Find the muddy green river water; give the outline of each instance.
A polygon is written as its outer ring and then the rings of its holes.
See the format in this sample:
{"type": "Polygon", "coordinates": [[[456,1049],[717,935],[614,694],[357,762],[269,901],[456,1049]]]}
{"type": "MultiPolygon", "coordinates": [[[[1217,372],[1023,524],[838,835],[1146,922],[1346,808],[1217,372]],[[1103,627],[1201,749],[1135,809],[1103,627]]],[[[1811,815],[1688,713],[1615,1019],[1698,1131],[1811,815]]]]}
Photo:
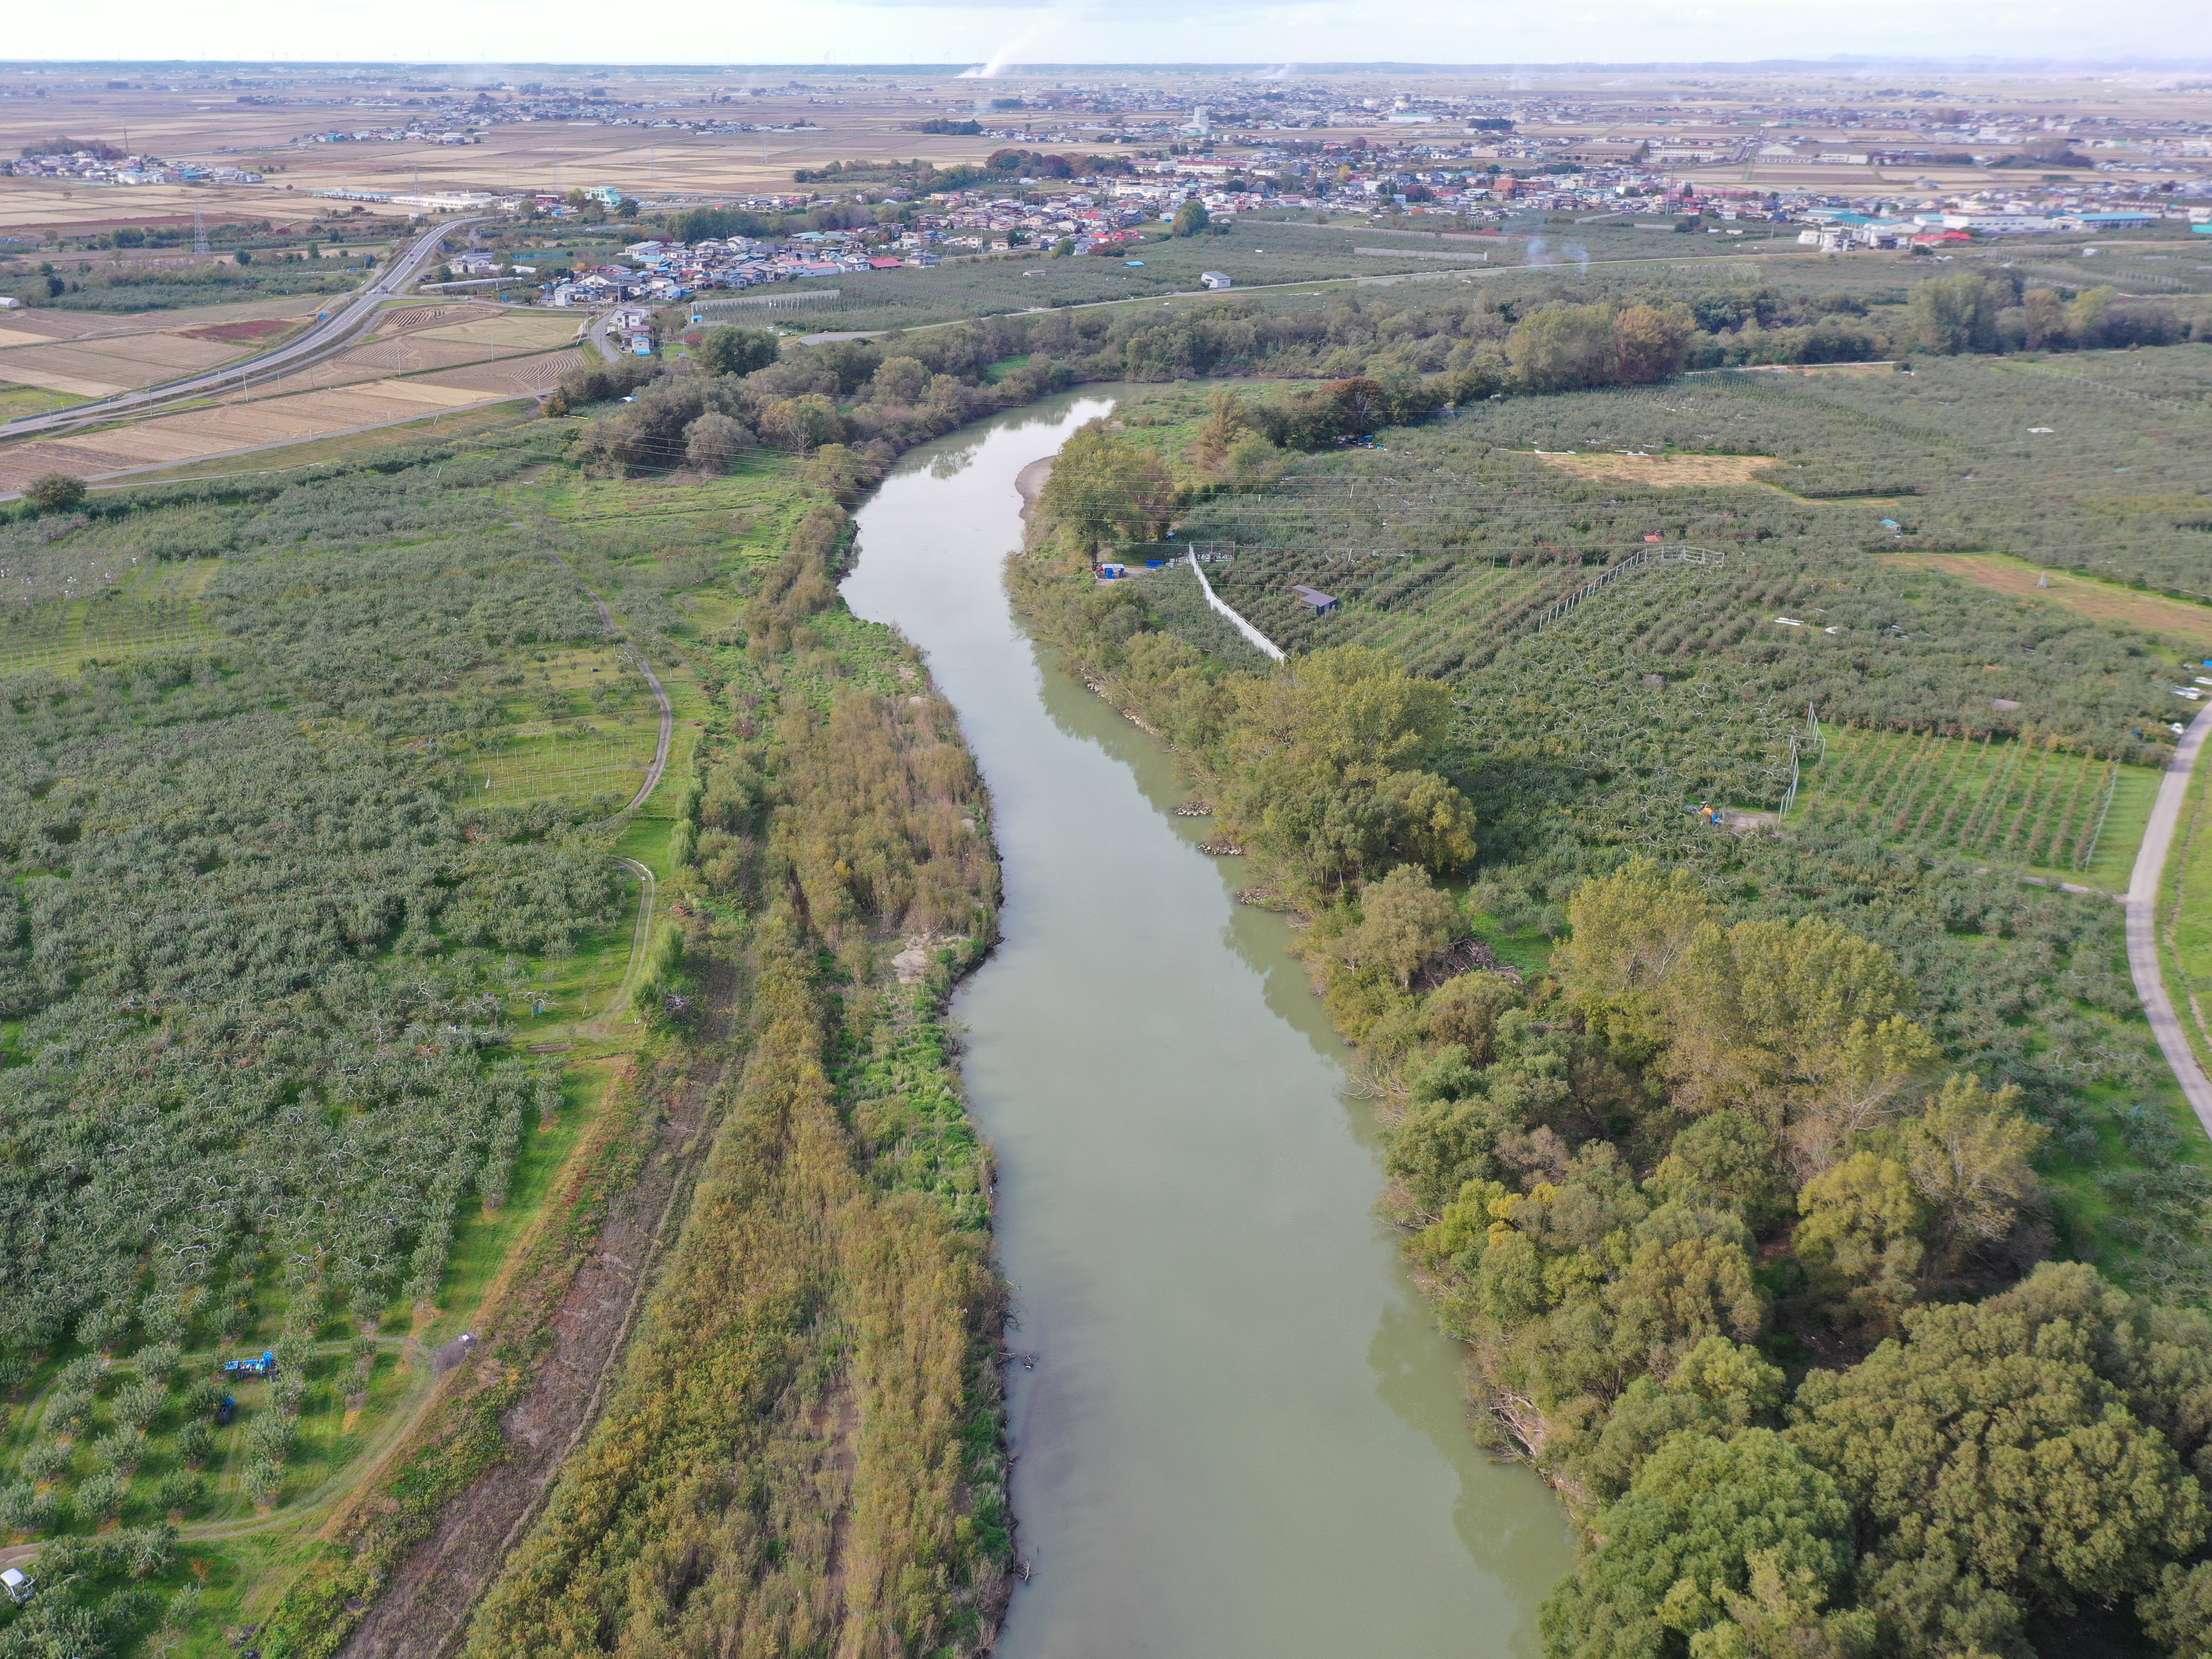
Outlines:
{"type": "Polygon", "coordinates": [[[1172,816],[1185,794],[1166,750],[1060,669],[1012,617],[1001,571],[1021,535],[1016,475],[1109,404],[1110,389],[1091,389],[1007,416],[910,453],[859,515],[859,558],[843,592],[859,615],[895,625],[920,647],[958,714],[990,787],[1006,884],[1002,945],[958,996],[968,1091],[998,1158],[1000,1258],[1016,1289],[1010,1400],[1018,1547],[1034,1576],[1018,1589],[997,1651],[1006,1659],[1322,1659],[1534,1655],[1534,1609],[1571,1564],[1571,1541],[1555,1504],[1530,1471],[1491,1462],[1468,1431],[1456,1349],[1436,1331],[1373,1211],[1382,1179],[1370,1110],[1344,1095],[1344,1055],[1273,915],[1233,902],[1242,862],[1200,854],[1206,822],[1172,816]]]}

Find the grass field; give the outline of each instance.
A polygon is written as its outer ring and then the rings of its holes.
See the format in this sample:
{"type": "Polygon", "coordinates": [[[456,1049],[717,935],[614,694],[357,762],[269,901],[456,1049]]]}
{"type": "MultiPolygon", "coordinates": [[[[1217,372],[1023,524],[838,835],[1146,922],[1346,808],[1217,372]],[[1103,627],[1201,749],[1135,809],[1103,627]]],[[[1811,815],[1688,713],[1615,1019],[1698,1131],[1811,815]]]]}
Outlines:
{"type": "Polygon", "coordinates": [[[659,707],[623,652],[612,647],[593,647],[532,653],[544,660],[517,664],[506,678],[525,680],[518,696],[504,706],[507,721],[474,742],[464,758],[464,791],[471,801],[487,806],[511,806],[551,799],[581,811],[605,799],[608,813],[629,799],[641,782],[655,750],[659,729],[659,707]]]}
{"type": "Polygon", "coordinates": [[[113,586],[102,585],[88,599],[54,597],[0,605],[0,675],[43,671],[65,678],[87,661],[108,660],[201,648],[220,637],[203,616],[199,595],[221,562],[210,559],[164,563],[149,561],[135,565],[113,586]]]}
{"type": "Polygon", "coordinates": [[[1778,465],[1775,458],[1753,455],[1647,454],[1613,452],[1609,453],[1545,453],[1540,457],[1545,465],[1577,477],[1657,488],[1676,488],[1756,483],[1762,470],[1778,465]]]}
{"type": "Polygon", "coordinates": [[[556,520],[582,528],[627,528],[641,532],[668,530],[716,538],[725,552],[748,558],[776,556],[804,505],[790,488],[791,461],[777,453],[757,449],[743,455],[728,475],[688,484],[660,480],[591,480],[567,474],[541,488],[531,487],[530,499],[556,520]]]}
{"type": "Polygon", "coordinates": [[[1804,775],[1799,811],[1826,819],[1850,817],[1887,838],[1934,846],[2114,891],[2125,888],[2157,785],[2157,772],[2081,754],[2057,752],[2021,742],[1998,743],[1905,733],[1832,727],[1826,756],[1804,775]]]}
{"type": "Polygon", "coordinates": [[[0,380],[0,422],[62,410],[89,400],[91,394],[64,392],[0,380]]]}

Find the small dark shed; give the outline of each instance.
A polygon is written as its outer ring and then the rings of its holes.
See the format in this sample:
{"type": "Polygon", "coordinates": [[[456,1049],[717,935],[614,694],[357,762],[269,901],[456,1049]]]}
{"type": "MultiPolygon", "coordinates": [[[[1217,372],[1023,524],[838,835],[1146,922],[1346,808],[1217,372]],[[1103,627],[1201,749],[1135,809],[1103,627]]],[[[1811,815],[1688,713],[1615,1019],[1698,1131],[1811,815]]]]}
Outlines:
{"type": "Polygon", "coordinates": [[[1316,616],[1332,614],[1338,607],[1339,602],[1335,598],[1313,587],[1303,585],[1293,585],[1291,590],[1297,597],[1299,605],[1312,611],[1316,616]]]}

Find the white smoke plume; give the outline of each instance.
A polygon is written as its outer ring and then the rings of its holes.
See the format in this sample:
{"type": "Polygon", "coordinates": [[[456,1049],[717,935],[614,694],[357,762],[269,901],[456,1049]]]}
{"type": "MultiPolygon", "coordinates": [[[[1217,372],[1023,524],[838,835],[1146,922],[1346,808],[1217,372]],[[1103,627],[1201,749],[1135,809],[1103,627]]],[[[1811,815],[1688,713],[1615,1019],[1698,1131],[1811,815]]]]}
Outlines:
{"type": "Polygon", "coordinates": [[[1056,15],[1048,13],[1037,20],[1019,34],[997,49],[985,64],[963,71],[958,78],[994,79],[1006,72],[1022,53],[1039,40],[1058,20],[1056,15]]]}

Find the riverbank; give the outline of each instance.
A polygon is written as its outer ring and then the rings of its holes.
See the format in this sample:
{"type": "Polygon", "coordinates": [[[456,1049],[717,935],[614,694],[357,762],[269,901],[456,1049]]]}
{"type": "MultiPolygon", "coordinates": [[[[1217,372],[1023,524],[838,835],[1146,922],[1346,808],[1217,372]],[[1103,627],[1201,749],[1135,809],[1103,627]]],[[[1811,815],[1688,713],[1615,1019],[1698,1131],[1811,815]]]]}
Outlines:
{"type": "Polygon", "coordinates": [[[1021,500],[1020,519],[1026,526],[1032,520],[1042,492],[1051,474],[1054,457],[1043,457],[1030,464],[1016,477],[1014,486],[1021,500]]]}

